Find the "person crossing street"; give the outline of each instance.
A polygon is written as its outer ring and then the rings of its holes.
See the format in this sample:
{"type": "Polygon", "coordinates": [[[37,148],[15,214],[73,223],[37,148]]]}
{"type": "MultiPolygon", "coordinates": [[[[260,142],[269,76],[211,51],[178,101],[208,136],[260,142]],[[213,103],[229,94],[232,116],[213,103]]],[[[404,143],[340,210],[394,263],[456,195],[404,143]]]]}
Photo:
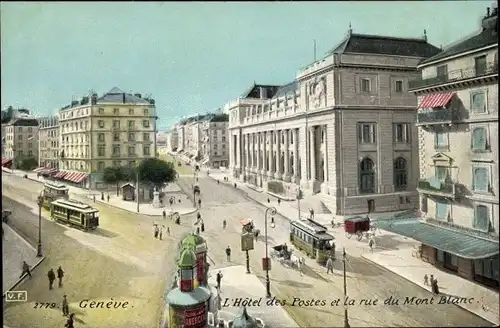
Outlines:
{"type": "Polygon", "coordinates": [[[62,280],[64,276],[64,271],[63,271],[61,266],[59,266],[57,270],[58,284],[59,287],[63,286],[62,285],[62,280]]]}

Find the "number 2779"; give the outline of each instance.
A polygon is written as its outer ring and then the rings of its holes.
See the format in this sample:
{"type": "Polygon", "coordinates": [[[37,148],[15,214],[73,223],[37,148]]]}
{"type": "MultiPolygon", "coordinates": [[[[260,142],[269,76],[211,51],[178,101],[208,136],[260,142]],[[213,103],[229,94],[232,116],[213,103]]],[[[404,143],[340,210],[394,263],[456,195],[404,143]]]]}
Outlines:
{"type": "Polygon", "coordinates": [[[52,309],[56,307],[56,303],[35,303],[34,306],[35,309],[52,309]]]}

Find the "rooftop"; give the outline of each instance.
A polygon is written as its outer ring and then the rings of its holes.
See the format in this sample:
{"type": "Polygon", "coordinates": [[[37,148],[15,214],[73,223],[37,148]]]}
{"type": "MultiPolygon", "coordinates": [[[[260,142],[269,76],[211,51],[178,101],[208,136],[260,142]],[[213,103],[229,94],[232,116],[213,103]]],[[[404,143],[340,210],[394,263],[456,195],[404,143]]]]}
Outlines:
{"type": "Polygon", "coordinates": [[[114,87],[107,93],[97,99],[97,103],[114,103],[137,104],[150,104],[150,99],[142,98],[140,94],[135,94],[127,93],[123,91],[116,87],[114,87]]]}
{"type": "Polygon", "coordinates": [[[254,84],[242,94],[241,98],[261,98],[261,89],[264,89],[266,92],[264,100],[265,99],[269,99],[273,97],[281,86],[277,85],[270,85],[256,84],[254,81],[254,84]]]}
{"type": "Polygon", "coordinates": [[[298,87],[298,85],[296,81],[294,81],[292,82],[280,87],[276,92],[273,97],[274,98],[279,98],[285,96],[285,95],[294,94],[298,87]]]}

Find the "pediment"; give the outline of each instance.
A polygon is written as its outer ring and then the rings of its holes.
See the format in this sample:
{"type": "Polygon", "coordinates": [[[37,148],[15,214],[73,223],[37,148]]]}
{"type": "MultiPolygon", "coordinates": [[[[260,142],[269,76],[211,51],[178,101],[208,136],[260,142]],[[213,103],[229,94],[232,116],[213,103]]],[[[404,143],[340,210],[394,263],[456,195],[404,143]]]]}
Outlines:
{"type": "Polygon", "coordinates": [[[451,163],[454,162],[454,159],[447,155],[441,152],[439,152],[435,154],[430,158],[434,161],[447,162],[451,163]]]}

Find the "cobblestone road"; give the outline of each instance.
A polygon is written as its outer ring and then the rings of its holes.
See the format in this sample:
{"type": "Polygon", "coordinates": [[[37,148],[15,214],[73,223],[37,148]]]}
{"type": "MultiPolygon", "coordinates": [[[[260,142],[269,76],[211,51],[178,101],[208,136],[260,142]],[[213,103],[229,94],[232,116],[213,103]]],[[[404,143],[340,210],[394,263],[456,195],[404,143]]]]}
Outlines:
{"type": "MultiPolygon", "coordinates": [[[[349,257],[349,264],[347,268],[349,297],[356,300],[357,304],[349,307],[349,316],[351,326],[476,326],[492,326],[488,322],[454,305],[401,305],[405,297],[413,297],[430,300],[433,295],[385,269],[357,257],[349,257]],[[396,299],[400,299],[401,304],[391,306],[379,304],[391,296],[396,299]],[[378,305],[359,305],[360,299],[379,300],[378,305]]],[[[231,264],[245,265],[245,255],[240,249],[241,218],[252,218],[259,230],[264,231],[264,207],[245,197],[239,189],[223,184],[218,185],[211,179],[200,176],[199,181],[202,203],[201,213],[207,230],[203,234],[207,239],[210,257],[215,263],[213,268],[225,267],[231,264]],[[233,251],[232,262],[228,263],[225,258],[224,250],[229,244],[233,251]],[[226,230],[222,230],[222,222],[225,218],[229,224],[226,230]]],[[[326,275],[325,270],[317,266],[312,260],[308,260],[304,277],[297,272],[274,263],[271,274],[272,294],[292,304],[294,296],[303,300],[328,300],[326,306],[287,306],[286,309],[298,324],[303,327],[309,326],[326,327],[343,325],[344,307],[334,305],[330,302],[343,297],[343,289],[341,269],[341,262],[337,260],[334,274],[326,275]]],[[[289,222],[279,216],[275,216],[276,227],[269,230],[269,240],[271,245],[277,245],[288,241],[289,222]]],[[[261,269],[261,259],[264,255],[265,247],[261,239],[250,255],[252,271],[263,281],[264,275],[261,269]]],[[[181,178],[178,185],[188,191],[192,184],[192,178],[181,178]]]]}
{"type": "MultiPolygon", "coordinates": [[[[77,318],[75,327],[110,328],[147,328],[158,327],[164,304],[163,295],[167,281],[171,279],[174,271],[174,256],[178,238],[191,229],[186,219],[186,226],[175,226],[172,230],[173,235],[162,241],[154,239],[152,235],[152,226],[154,219],[130,213],[104,205],[94,204],[100,211],[100,227],[94,232],[87,233],[53,222],[49,219],[42,219],[44,252],[47,258],[37,269],[31,280],[25,281],[15,289],[28,291],[29,303],[9,303],[4,310],[4,323],[11,328],[47,328],[62,327],[65,320],[59,308],[62,297],[66,293],[70,304],[70,311],[75,313],[77,318]],[[82,308],[78,305],[84,300],[108,302],[111,298],[115,301],[129,302],[128,309],[96,309],[82,308]],[[60,264],[66,272],[63,287],[49,291],[46,275],[50,268],[56,269],[60,264]],[[35,303],[57,303],[58,309],[34,309],[35,303]]],[[[19,177],[2,175],[2,196],[3,206],[13,211],[11,224],[16,231],[33,243],[37,239],[38,229],[37,207],[34,202],[43,185],[19,177]]]]}

